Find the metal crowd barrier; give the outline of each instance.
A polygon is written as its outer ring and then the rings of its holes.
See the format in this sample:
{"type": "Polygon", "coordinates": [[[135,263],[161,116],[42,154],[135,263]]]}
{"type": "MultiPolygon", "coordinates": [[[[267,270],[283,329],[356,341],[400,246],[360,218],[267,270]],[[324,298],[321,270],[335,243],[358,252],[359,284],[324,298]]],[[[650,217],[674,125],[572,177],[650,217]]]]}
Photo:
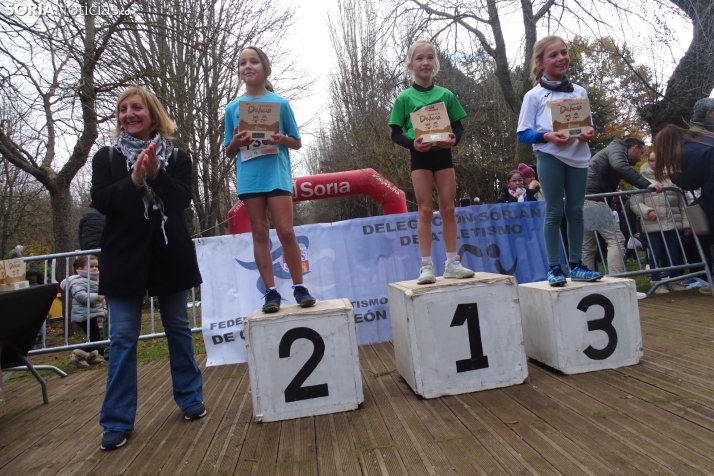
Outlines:
{"type": "MultiPolygon", "coordinates": [[[[88,334],[86,338],[87,342],[75,344],[70,344],[69,340],[70,318],[67,310],[72,306],[71,298],[68,292],[64,292],[64,304],[62,316],[64,323],[64,337],[62,345],[47,347],[47,327],[50,323],[46,322],[44,332],[42,332],[42,346],[29,351],[28,355],[32,355],[109,345],[108,339],[91,342],[91,329],[87,326],[88,334]]],[[[27,257],[23,258],[26,264],[33,262],[44,262],[44,282],[58,283],[57,277],[58,271],[57,263],[64,260],[64,273],[65,279],[71,276],[71,265],[76,257],[86,255],[88,259],[92,255],[98,256],[101,249],[94,249],[27,257]],[[49,268],[52,273],[47,273],[49,268]]],[[[159,338],[167,336],[164,332],[156,332],[155,321],[156,317],[154,297],[150,297],[150,333],[139,335],[139,340],[145,340],[159,338]]],[[[186,304],[192,311],[192,333],[198,333],[202,332],[197,316],[197,308],[200,304],[196,299],[196,290],[194,287],[191,291],[191,301],[186,304]]],[[[108,304],[108,332],[111,336],[111,303],[109,299],[108,304]]],[[[87,291],[89,292],[90,280],[89,275],[86,279],[87,291]]],[[[87,306],[87,316],[90,316],[90,303],[88,299],[87,306]]],[[[100,264],[100,278],[101,276],[101,262],[100,264]]]]}
{"type": "MultiPolygon", "coordinates": [[[[635,249],[634,256],[636,268],[620,273],[608,273],[607,264],[600,241],[596,239],[597,245],[597,253],[604,267],[606,276],[625,277],[654,273],[666,273],[673,270],[690,269],[689,273],[673,278],[668,278],[655,282],[647,294],[652,294],[658,287],[668,283],[680,281],[687,278],[703,276],[712,290],[712,275],[698,237],[692,235],[700,261],[688,261],[681,234],[677,232],[677,240],[683,263],[679,265],[672,265],[670,249],[664,236],[662,225],[658,216],[657,221],[669,261],[658,267],[656,260],[647,267],[635,249]],[[697,271],[690,270],[702,267],[697,271]]],[[[647,190],[631,190],[626,191],[586,196],[586,229],[595,230],[610,226],[613,232],[620,231],[613,217],[608,200],[615,198],[619,201],[620,208],[626,212],[624,197],[631,197],[637,194],[655,196],[654,192],[647,190]],[[588,201],[593,202],[604,201],[609,215],[591,214],[589,208],[606,208],[604,207],[588,207],[588,201]]],[[[48,278],[48,267],[51,271],[50,279],[52,283],[57,283],[57,261],[64,259],[64,276],[70,277],[70,263],[75,257],[83,255],[99,255],[100,250],[96,249],[27,257],[23,258],[25,262],[44,261],[45,283],[48,278]]],[[[75,344],[69,344],[69,317],[67,312],[63,312],[64,326],[64,345],[47,347],[45,331],[42,338],[42,347],[29,351],[31,355],[108,345],[109,339],[98,341],[75,344]]],[[[165,337],[165,332],[155,332],[155,307],[153,296],[150,300],[150,323],[151,331],[147,334],[141,334],[138,340],[145,340],[165,337]]],[[[197,312],[196,291],[194,287],[191,291],[191,302],[186,304],[192,308],[192,333],[203,332],[197,321],[197,312]]],[[[617,238],[618,258],[626,270],[625,256],[627,245],[624,241],[620,243],[618,234],[614,233],[617,238]]],[[[668,196],[664,194],[668,213],[674,223],[674,215],[668,196]]],[[[625,217],[625,222],[630,237],[635,237],[637,232],[633,230],[630,221],[625,217]]],[[[666,188],[665,191],[676,192],[684,203],[687,203],[682,191],[677,188],[666,188]]],[[[64,311],[71,306],[69,293],[65,293],[64,311]]],[[[647,234],[640,211],[639,219],[642,229],[640,238],[647,234]]],[[[111,325],[111,301],[108,306],[109,318],[109,330],[111,325]]],[[[561,235],[566,258],[567,263],[567,248],[561,235]]],[[[87,289],[89,289],[89,277],[87,277],[87,289]]],[[[88,317],[90,303],[88,302],[88,317]]],[[[91,336],[86,336],[89,342],[91,336]]]]}
{"type": "MultiPolygon", "coordinates": [[[[633,190],[602,194],[586,195],[585,200],[585,229],[596,232],[597,253],[607,276],[624,277],[658,273],[667,273],[674,270],[689,270],[689,272],[673,278],[669,277],[654,282],[647,294],[653,294],[658,287],[689,278],[702,277],[712,290],[712,274],[698,236],[692,233],[692,238],[699,261],[689,261],[681,232],[676,233],[678,251],[682,259],[682,264],[674,265],[672,259],[673,251],[665,236],[661,220],[657,214],[658,231],[647,233],[644,221],[641,200],[635,201],[638,212],[636,218],[640,225],[642,232],[637,232],[627,218],[627,207],[624,199],[632,199],[635,195],[648,196],[651,200],[655,195],[664,196],[668,217],[676,223],[669,197],[666,192],[675,192],[679,197],[680,203],[687,204],[687,200],[681,189],[674,187],[666,187],[661,195],[649,190],[633,190]],[[620,229],[614,219],[610,205],[611,199],[616,199],[625,215],[624,223],[630,237],[638,237],[641,244],[649,243],[648,234],[659,234],[662,239],[667,259],[660,262],[651,254],[651,247],[647,246],[648,263],[644,264],[635,246],[634,251],[634,260],[628,271],[626,260],[627,243],[619,239],[624,233],[614,233],[620,229]],[[597,237],[597,230],[601,230],[607,226],[616,239],[619,260],[625,272],[610,273],[601,242],[597,237]],[[604,202],[605,206],[592,206],[601,201],[604,202]],[[604,215],[603,209],[607,209],[608,215],[604,215]]],[[[685,208],[684,212],[689,222],[689,215],[685,208]]]]}

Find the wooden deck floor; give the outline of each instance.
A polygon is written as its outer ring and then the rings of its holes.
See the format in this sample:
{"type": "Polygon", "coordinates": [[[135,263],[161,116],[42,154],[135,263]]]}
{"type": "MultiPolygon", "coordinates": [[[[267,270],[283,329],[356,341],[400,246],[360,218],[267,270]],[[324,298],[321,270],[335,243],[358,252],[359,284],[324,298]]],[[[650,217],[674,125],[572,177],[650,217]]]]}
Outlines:
{"type": "Polygon", "coordinates": [[[5,385],[8,415],[0,420],[0,474],[17,475],[74,474],[112,474],[369,475],[584,474],[597,475],[714,474],[714,300],[697,294],[673,293],[640,301],[645,355],[640,365],[567,377],[531,362],[527,383],[507,388],[429,400],[417,398],[396,372],[391,343],[365,346],[359,349],[366,401],[358,411],[272,423],[253,423],[247,368],[245,364],[206,369],[204,388],[209,415],[200,421],[186,422],[173,402],[167,361],[155,362],[140,366],[140,400],[135,431],[125,448],[110,453],[100,452],[98,416],[104,389],[106,371],[87,371],[49,380],[50,405],[42,405],[39,385],[31,380],[5,385]]]}

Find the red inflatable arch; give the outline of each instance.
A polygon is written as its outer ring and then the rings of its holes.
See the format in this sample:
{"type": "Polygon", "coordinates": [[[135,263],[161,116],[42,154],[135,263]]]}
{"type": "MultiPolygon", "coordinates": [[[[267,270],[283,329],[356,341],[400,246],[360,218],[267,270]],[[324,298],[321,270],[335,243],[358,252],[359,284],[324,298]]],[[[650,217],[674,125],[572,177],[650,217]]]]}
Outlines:
{"type": "MultiPolygon", "coordinates": [[[[403,213],[407,212],[405,193],[380,175],[372,168],[333,173],[299,177],[293,179],[293,202],[341,197],[359,194],[365,194],[373,199],[382,206],[384,215],[403,213]]],[[[249,220],[243,202],[239,200],[228,212],[229,224],[229,229],[232,235],[251,231],[249,220]]]]}

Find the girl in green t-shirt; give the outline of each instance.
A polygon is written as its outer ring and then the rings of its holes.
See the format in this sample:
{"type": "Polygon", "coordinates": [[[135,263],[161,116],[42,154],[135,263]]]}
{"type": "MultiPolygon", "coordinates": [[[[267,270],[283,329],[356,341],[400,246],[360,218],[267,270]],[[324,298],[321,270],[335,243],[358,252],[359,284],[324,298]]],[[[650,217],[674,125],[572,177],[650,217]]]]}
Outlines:
{"type": "Polygon", "coordinates": [[[409,47],[405,64],[411,75],[413,82],[412,86],[404,91],[397,97],[390,118],[389,124],[392,129],[392,141],[410,150],[411,156],[411,174],[418,206],[418,219],[417,230],[421,255],[421,267],[417,284],[428,284],[436,281],[431,253],[432,237],[431,225],[433,213],[432,186],[436,185],[442,222],[442,229],[447,259],[445,263],[444,278],[470,278],[476,273],[462,266],[456,250],[457,227],[454,209],[456,185],[455,175],[450,149],[457,144],[464,130],[460,120],[467,115],[452,92],[446,89],[433,84],[433,78],[439,70],[439,60],[434,45],[427,40],[419,40],[409,47]],[[452,132],[447,140],[440,140],[435,143],[425,141],[423,135],[415,139],[414,129],[409,115],[425,106],[444,102],[451,126],[452,132]]]}

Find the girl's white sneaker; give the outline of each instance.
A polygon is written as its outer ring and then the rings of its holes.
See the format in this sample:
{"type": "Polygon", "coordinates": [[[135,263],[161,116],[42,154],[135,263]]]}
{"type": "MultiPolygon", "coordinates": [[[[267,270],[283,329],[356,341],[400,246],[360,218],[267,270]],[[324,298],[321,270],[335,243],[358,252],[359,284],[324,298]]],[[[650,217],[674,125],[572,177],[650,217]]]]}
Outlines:
{"type": "Polygon", "coordinates": [[[471,270],[464,267],[460,262],[460,258],[458,255],[453,258],[445,261],[445,270],[443,276],[445,278],[456,278],[461,279],[473,277],[475,274],[475,272],[471,270]]]}
{"type": "Polygon", "coordinates": [[[434,271],[434,267],[432,262],[422,261],[419,276],[417,280],[417,284],[431,284],[436,282],[434,271]]]}

